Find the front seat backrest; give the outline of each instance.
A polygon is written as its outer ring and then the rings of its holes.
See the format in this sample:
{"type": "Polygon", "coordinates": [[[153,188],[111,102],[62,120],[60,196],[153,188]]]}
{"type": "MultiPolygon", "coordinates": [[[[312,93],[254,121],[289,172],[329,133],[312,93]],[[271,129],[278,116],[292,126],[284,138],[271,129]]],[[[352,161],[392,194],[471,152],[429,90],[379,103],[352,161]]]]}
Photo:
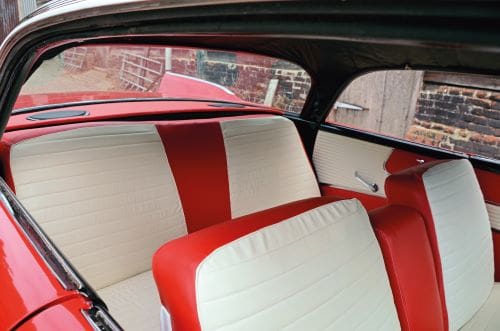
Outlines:
{"type": "Polygon", "coordinates": [[[467,323],[486,301],[494,285],[494,269],[492,236],[485,202],[472,166],[467,159],[434,162],[411,168],[400,173],[392,175],[386,180],[386,193],[390,204],[411,206],[423,214],[433,251],[441,294],[444,299],[450,330],[457,330],[467,323]]]}

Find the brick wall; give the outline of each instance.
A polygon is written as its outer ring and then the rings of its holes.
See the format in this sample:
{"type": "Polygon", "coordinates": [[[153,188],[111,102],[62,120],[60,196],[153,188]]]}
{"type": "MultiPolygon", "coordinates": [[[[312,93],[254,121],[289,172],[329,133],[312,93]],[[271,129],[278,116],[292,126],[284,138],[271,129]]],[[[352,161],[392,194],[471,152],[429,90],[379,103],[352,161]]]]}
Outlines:
{"type": "Polygon", "coordinates": [[[414,120],[405,137],[413,141],[461,152],[480,154],[484,156],[500,159],[500,92],[496,92],[480,89],[454,87],[435,83],[425,83],[419,96],[414,120]]]}
{"type": "MultiPolygon", "coordinates": [[[[278,84],[272,105],[282,110],[299,113],[302,109],[311,83],[309,76],[297,66],[284,61],[270,58],[239,53],[217,52],[206,52],[200,53],[192,49],[173,48],[171,63],[173,72],[207,80],[227,87],[242,99],[251,102],[263,104],[268,88],[271,79],[278,79],[278,84]]],[[[112,72],[116,75],[121,65],[121,52],[125,49],[121,47],[100,47],[92,49],[88,47],[89,52],[83,69],[88,70],[94,67],[106,68],[107,71],[112,72]]],[[[164,63],[164,48],[131,47],[127,51],[164,63]]]]}
{"type": "Polygon", "coordinates": [[[271,79],[278,79],[279,81],[276,93],[273,102],[273,106],[288,111],[300,113],[310,86],[310,78],[303,70],[296,66],[280,60],[243,54],[239,54],[233,59],[229,59],[223,52],[218,57],[216,51],[202,60],[202,70],[198,69],[199,62],[195,50],[182,50],[174,49],[172,53],[172,72],[198,77],[227,87],[238,95],[241,99],[252,102],[263,103],[265,98],[269,83],[271,79]]]}

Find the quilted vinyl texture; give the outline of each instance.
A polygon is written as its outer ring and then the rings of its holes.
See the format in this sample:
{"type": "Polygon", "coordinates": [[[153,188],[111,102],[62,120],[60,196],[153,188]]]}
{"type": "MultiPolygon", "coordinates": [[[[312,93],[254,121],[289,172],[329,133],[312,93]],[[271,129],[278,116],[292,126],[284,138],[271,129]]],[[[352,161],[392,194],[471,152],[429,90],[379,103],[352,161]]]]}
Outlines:
{"type": "Polygon", "coordinates": [[[492,237],[487,211],[482,194],[471,164],[466,160],[456,160],[439,164],[424,172],[423,179],[434,223],[442,267],[445,297],[450,330],[458,330],[479,310],[490,294],[494,281],[494,269],[492,237]]]}
{"type": "Polygon", "coordinates": [[[196,289],[199,319],[203,330],[399,330],[400,327],[380,248],[372,230],[365,210],[356,199],[341,201],[322,206],[240,238],[217,249],[200,264],[197,270],[196,289]]]}
{"type": "Polygon", "coordinates": [[[290,120],[282,117],[271,117],[240,120],[232,120],[220,122],[227,156],[231,209],[232,217],[234,218],[302,199],[321,196],[314,173],[310,164],[295,126],[290,120]]]}
{"type": "Polygon", "coordinates": [[[153,125],[134,125],[87,127],[50,134],[21,142],[13,146],[11,152],[11,165],[17,196],[51,239],[77,269],[96,290],[151,269],[151,255],[164,242],[187,233],[182,210],[176,187],[159,135],[153,125]]]}
{"type": "Polygon", "coordinates": [[[384,163],[386,162],[393,150],[392,148],[371,143],[322,131],[319,131],[317,137],[313,155],[313,159],[318,177],[319,182],[332,185],[336,187],[374,195],[385,196],[384,185],[385,180],[388,175],[384,170],[384,163]],[[375,193],[372,192],[355,177],[354,172],[357,170],[362,178],[378,185],[379,191],[375,193]]]}
{"type": "Polygon", "coordinates": [[[99,290],[98,294],[105,302],[110,312],[119,322],[123,329],[128,331],[141,330],[160,330],[160,309],[161,305],[160,300],[151,271],[145,272],[99,290]]]}

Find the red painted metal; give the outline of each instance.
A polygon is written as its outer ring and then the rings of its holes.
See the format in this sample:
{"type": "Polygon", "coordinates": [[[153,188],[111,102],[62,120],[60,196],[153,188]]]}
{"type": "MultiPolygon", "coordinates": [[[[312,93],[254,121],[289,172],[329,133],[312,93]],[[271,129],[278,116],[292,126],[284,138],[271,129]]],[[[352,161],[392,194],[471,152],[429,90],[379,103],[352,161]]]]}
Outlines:
{"type": "Polygon", "coordinates": [[[66,297],[74,296],[77,292],[65,290],[22,232],[10,213],[5,209],[4,205],[0,203],[0,282],[1,286],[0,305],[1,316],[0,321],[0,330],[9,330],[36,312],[42,310],[56,302],[60,302],[66,297]]]}
{"type": "Polygon", "coordinates": [[[253,105],[250,104],[243,108],[237,108],[229,106],[221,108],[211,106],[212,102],[180,101],[143,101],[139,102],[106,103],[80,106],[71,106],[55,109],[58,110],[83,110],[89,112],[88,116],[73,117],[60,119],[55,119],[39,121],[34,121],[27,119],[28,116],[43,112],[43,111],[26,114],[20,114],[11,116],[7,125],[6,131],[58,125],[63,124],[87,122],[106,120],[116,120],[123,118],[134,116],[143,116],[165,114],[203,112],[232,111],[245,112],[260,112],[270,114],[282,114],[282,111],[276,109],[253,105]]]}
{"type": "Polygon", "coordinates": [[[218,100],[228,102],[247,103],[236,95],[231,91],[223,86],[207,81],[183,75],[171,73],[166,73],[163,78],[157,91],[151,92],[125,91],[89,91],[36,94],[28,94],[20,95],[16,101],[13,109],[18,109],[31,107],[82,101],[101,100],[136,98],[173,98],[218,100]]]}
{"type": "Polygon", "coordinates": [[[161,81],[158,92],[163,94],[164,97],[183,98],[200,98],[218,100],[231,101],[240,103],[245,101],[238,97],[233,92],[222,86],[199,79],[172,73],[166,73],[161,81]]]}
{"type": "Polygon", "coordinates": [[[21,325],[18,330],[21,331],[49,330],[54,331],[62,331],[71,330],[73,331],[86,330],[90,331],[94,329],[88,322],[82,313],[82,310],[86,310],[90,308],[90,303],[82,297],[75,297],[50,307],[31,318],[21,325]]]}
{"type": "Polygon", "coordinates": [[[14,109],[18,109],[38,106],[42,106],[54,104],[62,104],[71,102],[115,99],[138,98],[157,98],[164,97],[159,93],[152,93],[136,92],[132,91],[128,92],[109,92],[94,91],[90,92],[66,92],[56,93],[34,94],[23,94],[18,97],[14,106],[14,109]]]}

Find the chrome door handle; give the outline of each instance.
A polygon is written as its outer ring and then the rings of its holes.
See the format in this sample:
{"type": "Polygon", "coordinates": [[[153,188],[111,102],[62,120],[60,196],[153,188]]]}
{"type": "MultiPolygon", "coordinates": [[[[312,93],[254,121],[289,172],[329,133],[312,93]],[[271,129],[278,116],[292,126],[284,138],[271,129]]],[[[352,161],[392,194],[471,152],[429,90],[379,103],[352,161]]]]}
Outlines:
{"type": "Polygon", "coordinates": [[[371,191],[375,193],[376,192],[380,189],[376,183],[372,183],[362,177],[358,172],[359,171],[355,171],[354,175],[357,180],[359,181],[371,191]]]}

